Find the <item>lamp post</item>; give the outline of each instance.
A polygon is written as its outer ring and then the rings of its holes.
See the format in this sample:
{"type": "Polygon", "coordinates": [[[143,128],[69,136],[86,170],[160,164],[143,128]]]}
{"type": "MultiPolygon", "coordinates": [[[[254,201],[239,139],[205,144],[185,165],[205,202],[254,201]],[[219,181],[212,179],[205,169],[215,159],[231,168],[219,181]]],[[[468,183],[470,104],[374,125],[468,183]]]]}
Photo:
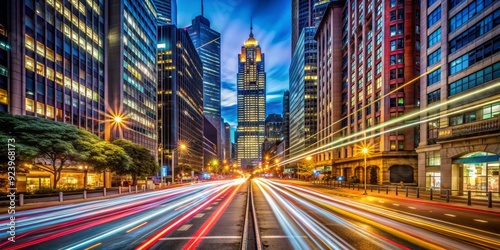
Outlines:
{"type": "MultiPolygon", "coordinates": [[[[175,154],[180,147],[181,150],[185,150],[187,148],[186,145],[182,144],[180,144],[179,147],[173,149],[172,152],[172,184],[176,183],[175,182],[175,171],[174,173],[175,165],[175,154]]],[[[181,175],[181,179],[182,181],[182,177],[181,175]]]]}

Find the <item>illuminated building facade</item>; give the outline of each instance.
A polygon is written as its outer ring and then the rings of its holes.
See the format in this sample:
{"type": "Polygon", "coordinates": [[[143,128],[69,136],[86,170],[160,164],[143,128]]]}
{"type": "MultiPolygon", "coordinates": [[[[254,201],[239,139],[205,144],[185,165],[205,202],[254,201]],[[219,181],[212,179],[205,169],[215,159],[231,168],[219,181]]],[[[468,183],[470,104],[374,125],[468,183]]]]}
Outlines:
{"type": "Polygon", "coordinates": [[[265,135],[267,140],[276,142],[277,141],[281,141],[283,136],[282,131],[283,123],[283,119],[281,115],[279,114],[269,114],[266,119],[265,124],[265,135]]]}
{"type": "Polygon", "coordinates": [[[225,136],[224,139],[225,140],[224,147],[224,159],[232,160],[231,151],[231,145],[232,147],[231,140],[231,128],[229,123],[224,123],[225,136]]]}
{"type": "Polygon", "coordinates": [[[168,24],[172,24],[176,25],[177,23],[177,0],[153,0],[153,2],[157,10],[157,25],[160,26],[166,25],[168,24]]]}
{"type": "Polygon", "coordinates": [[[222,134],[224,127],[224,125],[221,119],[221,61],[220,33],[210,28],[210,21],[201,14],[201,15],[192,20],[192,25],[186,28],[201,59],[203,64],[203,106],[204,114],[207,118],[217,129],[217,141],[218,155],[220,159],[224,158],[224,142],[222,134]]]}
{"type": "Polygon", "coordinates": [[[285,149],[285,155],[288,156],[289,152],[289,136],[290,130],[289,132],[290,116],[290,108],[289,95],[289,91],[285,91],[283,95],[283,120],[282,133],[284,138],[285,144],[284,143],[285,149]]]}
{"type": "Polygon", "coordinates": [[[158,140],[161,166],[172,167],[172,151],[176,149],[175,158],[176,156],[175,167],[189,166],[194,169],[201,168],[204,163],[204,145],[209,145],[213,151],[213,146],[205,142],[204,137],[203,94],[202,63],[188,34],[184,29],[179,29],[174,25],[158,26],[158,140]],[[179,149],[179,144],[185,144],[187,148],[185,151],[179,149]]]}
{"type": "MultiPolygon", "coordinates": [[[[4,113],[8,112],[9,98],[8,99],[9,81],[9,68],[10,46],[8,40],[8,33],[9,19],[7,15],[0,15],[0,113],[4,113]]],[[[8,1],[0,1],[0,9],[8,10],[8,1]]]]}
{"type": "Polygon", "coordinates": [[[449,189],[454,190],[458,194],[466,194],[466,190],[471,190],[473,195],[485,196],[485,192],[499,193],[499,184],[500,126],[500,89],[498,85],[500,74],[500,2],[491,0],[451,1],[421,1],[421,19],[420,26],[422,30],[421,62],[420,71],[429,73],[422,77],[420,83],[421,110],[426,110],[419,119],[427,121],[420,124],[420,143],[417,149],[418,157],[418,182],[420,187],[439,189],[443,191],[449,189]]]}
{"type": "Polygon", "coordinates": [[[359,140],[346,146],[336,148],[318,155],[318,162],[330,162],[325,169],[331,164],[332,176],[343,176],[345,180],[357,179],[364,181],[363,155],[361,149],[365,137],[369,150],[366,174],[368,183],[417,183],[417,160],[415,149],[418,144],[418,130],[415,126],[397,129],[403,122],[395,123],[389,126],[384,124],[389,121],[410,114],[419,108],[419,86],[418,81],[402,86],[420,75],[420,26],[420,6],[417,2],[407,1],[395,1],[372,0],[370,1],[347,1],[343,4],[340,23],[342,27],[339,35],[338,22],[339,2],[330,3],[326,13],[319,26],[316,35],[318,43],[318,74],[320,85],[318,104],[321,112],[318,124],[320,145],[348,136],[355,136],[351,140],[359,140]],[[340,45],[337,37],[341,37],[340,45]],[[334,122],[330,124],[327,119],[334,122]]]}
{"type": "Polygon", "coordinates": [[[241,48],[241,54],[238,55],[237,93],[238,105],[238,123],[236,139],[237,141],[237,153],[238,165],[244,168],[257,166],[262,158],[262,152],[261,148],[265,138],[266,98],[266,85],[265,58],[257,41],[253,36],[251,27],[250,36],[241,48]]]}
{"type": "MultiPolygon", "coordinates": [[[[8,38],[12,44],[0,47],[0,53],[5,54],[4,50],[10,46],[10,68],[8,74],[10,85],[6,89],[7,83],[4,78],[0,82],[0,105],[2,110],[17,115],[24,115],[35,116],[66,123],[85,129],[99,136],[104,139],[104,131],[106,88],[106,73],[105,69],[106,61],[105,49],[106,33],[106,22],[104,17],[107,10],[106,6],[96,1],[58,1],[54,0],[37,2],[33,1],[2,1],[3,7],[10,8],[8,17],[10,21],[8,38]]],[[[7,36],[5,27],[2,35],[7,36]]],[[[0,67],[0,73],[4,72],[0,67]]],[[[6,75],[0,74],[0,78],[6,75]]]]}
{"type": "Polygon", "coordinates": [[[290,134],[289,151],[291,156],[297,155],[315,146],[316,140],[317,114],[317,72],[316,68],[317,58],[317,45],[314,39],[315,27],[304,27],[302,31],[295,48],[292,58],[290,69],[290,78],[289,82],[290,86],[290,134]]]}
{"type": "Polygon", "coordinates": [[[157,155],[157,137],[156,118],[157,108],[156,104],[157,90],[156,67],[156,10],[151,0],[109,0],[109,13],[108,17],[109,23],[107,56],[108,60],[108,100],[109,108],[107,112],[113,116],[124,116],[123,124],[107,126],[106,132],[109,139],[123,138],[134,142],[151,150],[152,154],[157,155]]]}

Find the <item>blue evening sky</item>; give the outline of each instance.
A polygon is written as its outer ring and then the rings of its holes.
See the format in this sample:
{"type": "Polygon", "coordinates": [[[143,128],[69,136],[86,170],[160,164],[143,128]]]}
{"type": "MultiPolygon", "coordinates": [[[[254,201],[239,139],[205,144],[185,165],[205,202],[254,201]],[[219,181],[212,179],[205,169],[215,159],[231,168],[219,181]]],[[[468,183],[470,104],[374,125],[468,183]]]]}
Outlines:
{"type": "MultiPolygon", "coordinates": [[[[204,16],[211,21],[211,28],[221,33],[221,46],[222,114],[223,118],[233,126],[237,126],[237,103],[236,86],[238,55],[244,42],[249,37],[250,25],[250,17],[253,17],[253,33],[265,55],[265,60],[267,76],[267,114],[276,113],[282,114],[282,102],[283,92],[288,89],[288,75],[291,53],[291,0],[204,0],[204,16]]],[[[178,9],[177,26],[181,28],[191,25],[191,19],[201,14],[201,0],[177,0],[178,9]]]]}

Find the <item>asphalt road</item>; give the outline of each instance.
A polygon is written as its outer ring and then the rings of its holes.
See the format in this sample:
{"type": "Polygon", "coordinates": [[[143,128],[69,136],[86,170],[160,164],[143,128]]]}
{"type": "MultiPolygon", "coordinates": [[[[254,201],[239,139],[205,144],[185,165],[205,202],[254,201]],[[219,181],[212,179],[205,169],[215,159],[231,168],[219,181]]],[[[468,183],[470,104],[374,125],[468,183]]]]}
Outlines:
{"type": "MultiPolygon", "coordinates": [[[[359,193],[314,186],[301,182],[260,179],[251,180],[259,235],[264,249],[453,249],[500,249],[500,213],[476,210],[403,198],[381,197],[373,195],[364,196],[359,193]]],[[[240,249],[247,211],[248,189],[249,182],[242,179],[236,179],[193,184],[146,193],[135,194],[102,200],[22,211],[16,212],[16,242],[9,242],[5,233],[5,240],[0,243],[0,249],[170,249],[240,249]]],[[[0,219],[0,231],[8,232],[9,214],[1,214],[0,219]]]]}

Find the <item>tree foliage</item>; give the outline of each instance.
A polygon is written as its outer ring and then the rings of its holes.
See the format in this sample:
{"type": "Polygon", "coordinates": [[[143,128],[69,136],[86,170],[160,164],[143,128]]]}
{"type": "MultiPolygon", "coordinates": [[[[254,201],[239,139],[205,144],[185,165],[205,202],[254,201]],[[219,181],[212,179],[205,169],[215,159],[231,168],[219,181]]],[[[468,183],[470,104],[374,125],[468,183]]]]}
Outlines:
{"type": "MultiPolygon", "coordinates": [[[[61,177],[62,170],[70,166],[83,163],[89,164],[97,169],[110,167],[114,168],[123,167],[128,167],[131,161],[123,149],[102,140],[94,134],[74,126],[41,118],[26,116],[15,116],[7,114],[0,114],[0,140],[15,139],[17,164],[25,162],[30,163],[42,170],[50,173],[54,176],[53,188],[57,188],[57,184],[61,177]]],[[[4,165],[5,159],[1,158],[0,164],[4,165]]]]}
{"type": "Polygon", "coordinates": [[[129,168],[118,169],[115,171],[119,174],[130,174],[133,179],[133,185],[136,185],[138,177],[143,178],[148,175],[154,175],[159,171],[159,167],[157,162],[155,158],[148,149],[144,147],[127,140],[119,139],[112,142],[113,144],[122,148],[132,160],[129,168]]]}

